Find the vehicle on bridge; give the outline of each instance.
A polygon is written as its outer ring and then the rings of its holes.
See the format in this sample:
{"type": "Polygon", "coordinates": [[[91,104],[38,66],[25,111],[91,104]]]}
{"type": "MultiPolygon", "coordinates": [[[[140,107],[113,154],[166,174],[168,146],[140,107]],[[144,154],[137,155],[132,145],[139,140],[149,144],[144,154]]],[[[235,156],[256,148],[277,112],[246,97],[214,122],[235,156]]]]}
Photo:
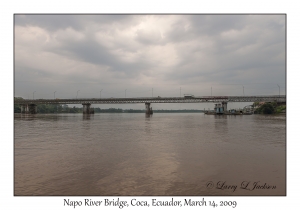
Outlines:
{"type": "Polygon", "coordinates": [[[184,94],[184,98],[188,99],[195,98],[195,96],[191,94],[184,94]]]}

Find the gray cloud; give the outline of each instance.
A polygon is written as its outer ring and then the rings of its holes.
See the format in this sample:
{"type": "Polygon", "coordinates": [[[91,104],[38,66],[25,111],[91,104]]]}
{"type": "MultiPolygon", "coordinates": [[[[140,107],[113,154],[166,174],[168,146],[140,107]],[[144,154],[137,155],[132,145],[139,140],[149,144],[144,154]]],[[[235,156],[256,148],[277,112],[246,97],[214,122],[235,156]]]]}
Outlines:
{"type": "Polygon", "coordinates": [[[26,26],[31,25],[36,26],[47,29],[52,32],[60,29],[64,29],[70,27],[76,30],[84,30],[87,25],[92,24],[105,24],[109,25],[113,23],[126,23],[132,17],[125,15],[89,15],[85,14],[79,15],[64,14],[60,15],[53,14],[49,15],[40,15],[15,15],[15,25],[26,26]]]}

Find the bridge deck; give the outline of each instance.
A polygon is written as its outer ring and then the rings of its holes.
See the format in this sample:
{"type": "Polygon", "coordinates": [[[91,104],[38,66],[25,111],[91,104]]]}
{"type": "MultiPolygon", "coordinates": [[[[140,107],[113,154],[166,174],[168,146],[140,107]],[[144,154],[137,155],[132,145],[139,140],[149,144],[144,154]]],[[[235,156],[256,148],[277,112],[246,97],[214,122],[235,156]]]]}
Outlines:
{"type": "Polygon", "coordinates": [[[178,97],[156,97],[134,98],[91,98],[69,99],[35,99],[14,100],[14,104],[83,104],[87,103],[94,104],[124,104],[147,103],[209,103],[230,102],[275,102],[273,101],[282,102],[286,102],[286,96],[284,95],[278,96],[271,95],[267,96],[211,96],[207,96],[190,98],[178,97]]]}

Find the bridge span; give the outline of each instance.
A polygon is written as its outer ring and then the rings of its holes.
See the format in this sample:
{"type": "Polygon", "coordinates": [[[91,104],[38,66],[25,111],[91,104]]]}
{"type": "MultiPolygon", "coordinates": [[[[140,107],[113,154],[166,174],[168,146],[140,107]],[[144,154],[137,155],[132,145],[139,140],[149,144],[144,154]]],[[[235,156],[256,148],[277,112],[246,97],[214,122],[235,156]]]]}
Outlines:
{"type": "Polygon", "coordinates": [[[241,102],[286,102],[286,95],[267,95],[265,96],[213,96],[181,97],[153,97],[131,98],[91,98],[69,99],[25,99],[19,100],[15,99],[13,104],[17,104],[21,105],[21,113],[37,113],[37,104],[83,104],[83,113],[86,114],[92,113],[91,112],[90,104],[126,104],[145,103],[146,109],[146,113],[150,114],[153,113],[150,104],[153,103],[216,103],[241,102]]]}

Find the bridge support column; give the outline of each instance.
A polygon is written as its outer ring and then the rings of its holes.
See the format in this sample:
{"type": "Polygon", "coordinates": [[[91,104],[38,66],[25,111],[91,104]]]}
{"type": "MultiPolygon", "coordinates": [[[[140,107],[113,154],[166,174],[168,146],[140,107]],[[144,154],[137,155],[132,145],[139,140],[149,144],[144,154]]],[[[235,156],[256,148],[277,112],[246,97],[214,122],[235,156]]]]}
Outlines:
{"type": "Polygon", "coordinates": [[[83,114],[94,114],[94,108],[89,107],[92,105],[89,103],[85,103],[81,105],[83,105],[83,114]]]}
{"type": "Polygon", "coordinates": [[[222,102],[224,112],[227,112],[227,102],[222,102]]]}
{"type": "Polygon", "coordinates": [[[30,114],[37,114],[37,105],[35,104],[30,104],[29,106],[29,110],[30,114]]]}
{"type": "Polygon", "coordinates": [[[21,111],[21,113],[24,114],[26,113],[28,106],[29,105],[22,104],[20,105],[21,111]]]}
{"type": "Polygon", "coordinates": [[[152,107],[150,107],[150,103],[145,103],[145,107],[146,111],[145,113],[147,114],[151,114],[152,116],[153,112],[152,107]]]}
{"type": "Polygon", "coordinates": [[[36,114],[37,112],[37,105],[35,104],[22,104],[21,107],[21,113],[26,114],[36,114]]]}

